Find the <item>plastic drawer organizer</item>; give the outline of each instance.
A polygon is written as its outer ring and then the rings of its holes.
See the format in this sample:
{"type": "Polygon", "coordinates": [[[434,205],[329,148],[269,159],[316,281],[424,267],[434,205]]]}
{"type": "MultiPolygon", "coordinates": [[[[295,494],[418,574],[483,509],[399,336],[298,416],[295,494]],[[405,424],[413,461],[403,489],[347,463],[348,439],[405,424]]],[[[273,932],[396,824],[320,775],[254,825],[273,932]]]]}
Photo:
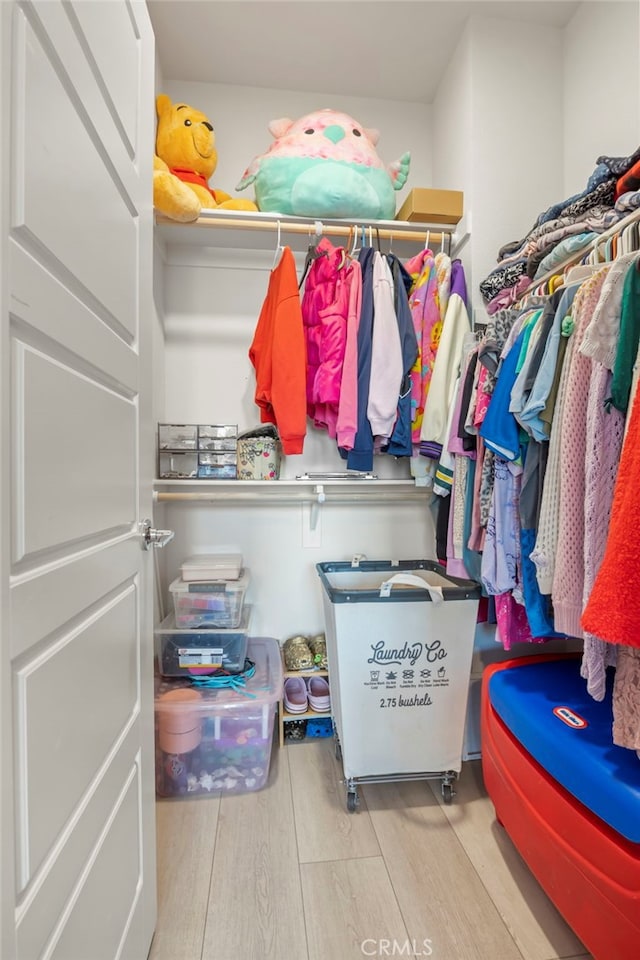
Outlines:
{"type": "Polygon", "coordinates": [[[258,790],[265,785],[269,771],[276,706],[282,695],[282,670],[279,643],[273,638],[249,638],[247,656],[255,665],[255,673],[243,687],[210,688],[188,681],[156,679],[155,705],[156,791],[160,797],[245,793],[258,790]]]}
{"type": "Polygon", "coordinates": [[[441,778],[444,802],[452,800],[453,784],[460,770],[471,662],[480,586],[476,583],[444,576],[442,566],[426,559],[397,562],[379,561],[321,563],[316,566],[322,584],[333,716],[336,733],[336,754],[342,757],[349,811],[357,809],[357,783],[441,778]]]}

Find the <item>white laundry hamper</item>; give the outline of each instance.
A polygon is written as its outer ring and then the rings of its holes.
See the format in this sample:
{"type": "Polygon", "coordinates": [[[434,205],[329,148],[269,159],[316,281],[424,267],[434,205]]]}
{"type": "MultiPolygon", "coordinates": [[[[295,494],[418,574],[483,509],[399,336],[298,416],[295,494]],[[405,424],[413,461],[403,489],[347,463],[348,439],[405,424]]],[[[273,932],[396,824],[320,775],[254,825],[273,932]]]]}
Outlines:
{"type": "Polygon", "coordinates": [[[329,672],[337,754],[342,759],[349,811],[356,810],[358,799],[357,783],[423,779],[442,779],[442,793],[446,803],[454,797],[453,784],[460,771],[475,628],[481,586],[475,582],[446,576],[438,562],[426,560],[382,561],[318,562],[316,567],[322,584],[329,672]]]}

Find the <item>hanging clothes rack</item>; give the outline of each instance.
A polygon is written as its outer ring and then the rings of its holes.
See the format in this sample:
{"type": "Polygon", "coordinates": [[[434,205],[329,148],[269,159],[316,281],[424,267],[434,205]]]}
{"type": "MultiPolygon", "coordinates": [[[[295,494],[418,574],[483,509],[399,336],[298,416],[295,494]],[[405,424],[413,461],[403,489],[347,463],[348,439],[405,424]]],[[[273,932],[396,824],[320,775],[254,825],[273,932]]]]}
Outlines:
{"type": "MultiPolygon", "coordinates": [[[[457,224],[421,224],[405,221],[364,221],[356,218],[352,220],[322,220],[283,216],[269,213],[248,213],[241,211],[202,211],[198,219],[188,224],[178,222],[156,213],[156,224],[162,228],[169,227],[174,231],[179,229],[183,231],[234,230],[261,232],[276,232],[279,226],[282,234],[309,235],[309,230],[321,226],[323,236],[352,238],[354,227],[367,229],[367,233],[375,231],[375,239],[423,243],[428,230],[431,244],[446,245],[450,256],[455,256],[454,236],[457,224]]],[[[168,231],[166,239],[171,239],[168,231]]]]}
{"type": "Polygon", "coordinates": [[[632,224],[640,221],[640,207],[619,221],[607,230],[599,234],[588,243],[562,260],[551,269],[533,281],[520,295],[516,303],[517,305],[538,288],[541,287],[554,277],[561,275],[567,268],[580,262],[592,252],[598,249],[602,243],[615,236],[622,234],[625,229],[632,224]]]}

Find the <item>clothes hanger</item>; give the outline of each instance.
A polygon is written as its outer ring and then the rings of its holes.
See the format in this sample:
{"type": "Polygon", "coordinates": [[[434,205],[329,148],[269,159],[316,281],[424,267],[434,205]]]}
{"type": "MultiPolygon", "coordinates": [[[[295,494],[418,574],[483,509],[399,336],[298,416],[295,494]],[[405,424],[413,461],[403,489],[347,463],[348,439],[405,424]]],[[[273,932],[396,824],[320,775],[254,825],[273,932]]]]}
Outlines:
{"type": "Polygon", "coordinates": [[[314,228],[315,229],[314,240],[311,239],[311,228],[309,231],[309,244],[298,289],[300,290],[311,266],[313,262],[323,256],[329,256],[326,250],[318,250],[318,246],[322,238],[323,226],[321,221],[316,220],[314,228]]]}
{"type": "Polygon", "coordinates": [[[280,257],[284,250],[281,244],[281,224],[279,220],[277,222],[277,243],[272,266],[271,270],[273,271],[275,269],[280,257]]]}
{"type": "Polygon", "coordinates": [[[428,229],[427,231],[425,241],[424,250],[429,250],[430,232],[428,229]]]}
{"type": "Polygon", "coordinates": [[[355,256],[358,243],[358,229],[357,225],[353,225],[353,232],[354,236],[353,243],[349,255],[353,259],[355,256]]]}

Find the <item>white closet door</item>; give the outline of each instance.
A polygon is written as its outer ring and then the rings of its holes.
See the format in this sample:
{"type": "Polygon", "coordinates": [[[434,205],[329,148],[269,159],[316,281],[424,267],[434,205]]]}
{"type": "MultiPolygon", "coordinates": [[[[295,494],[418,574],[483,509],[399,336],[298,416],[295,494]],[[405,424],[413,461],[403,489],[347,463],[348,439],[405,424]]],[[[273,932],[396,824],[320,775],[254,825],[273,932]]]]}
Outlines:
{"type": "Polygon", "coordinates": [[[137,522],[150,515],[153,435],[148,411],[150,350],[145,354],[152,308],[153,36],[145,4],[136,0],[14,0],[0,3],[1,192],[0,321],[1,458],[0,477],[0,737],[2,781],[0,796],[0,956],[8,960],[144,960],[155,923],[155,855],[151,606],[152,556],[143,550],[137,522]]]}

